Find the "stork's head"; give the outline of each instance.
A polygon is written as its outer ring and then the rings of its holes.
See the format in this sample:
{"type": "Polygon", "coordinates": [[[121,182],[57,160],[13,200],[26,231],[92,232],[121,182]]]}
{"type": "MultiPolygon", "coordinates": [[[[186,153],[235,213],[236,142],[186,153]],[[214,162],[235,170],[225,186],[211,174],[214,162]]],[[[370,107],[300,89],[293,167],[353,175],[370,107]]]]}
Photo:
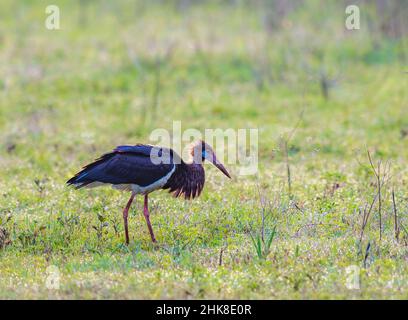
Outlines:
{"type": "Polygon", "coordinates": [[[215,154],[211,146],[201,140],[197,140],[191,144],[190,154],[193,160],[193,162],[198,163],[202,163],[206,160],[207,160],[213,164],[223,173],[228,177],[231,178],[230,174],[228,172],[222,163],[217,159],[215,154]]]}

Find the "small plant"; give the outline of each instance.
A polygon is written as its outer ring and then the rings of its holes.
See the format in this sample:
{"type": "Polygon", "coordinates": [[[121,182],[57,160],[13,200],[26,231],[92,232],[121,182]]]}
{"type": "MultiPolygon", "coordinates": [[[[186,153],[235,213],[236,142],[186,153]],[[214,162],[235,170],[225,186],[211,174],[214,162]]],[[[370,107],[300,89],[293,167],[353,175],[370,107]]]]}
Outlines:
{"type": "Polygon", "coordinates": [[[270,233],[268,238],[266,240],[262,235],[258,234],[254,236],[250,233],[253,245],[256,251],[257,255],[259,259],[266,259],[270,252],[270,249],[274,238],[276,234],[276,225],[275,225],[270,233]]]}
{"type": "Polygon", "coordinates": [[[105,229],[109,226],[109,224],[106,220],[106,218],[105,216],[101,214],[97,214],[99,222],[97,225],[93,225],[92,227],[96,232],[98,240],[99,241],[101,241],[103,237],[103,235],[108,233],[108,230],[105,229]]]}
{"type": "Polygon", "coordinates": [[[9,234],[7,230],[1,226],[0,227],[0,249],[4,248],[4,247],[10,243],[9,236],[9,234]]]}
{"type": "Polygon", "coordinates": [[[43,236],[46,229],[46,225],[38,225],[37,222],[33,222],[35,223],[28,228],[28,229],[20,231],[18,235],[18,239],[23,247],[33,246],[37,244],[40,237],[43,236]]]}
{"type": "Polygon", "coordinates": [[[387,183],[389,179],[390,164],[388,161],[384,166],[381,160],[377,161],[377,167],[373,162],[371,155],[369,151],[367,151],[369,162],[373,173],[375,177],[376,183],[378,203],[379,230],[379,240],[381,243],[383,231],[383,186],[387,183]]]}
{"type": "Polygon", "coordinates": [[[283,152],[286,169],[287,175],[287,179],[288,191],[289,199],[293,200],[292,185],[291,171],[290,162],[289,149],[289,144],[291,140],[295,134],[303,119],[304,109],[302,109],[297,122],[290,132],[285,135],[281,137],[280,142],[281,148],[283,152]]]}
{"type": "Polygon", "coordinates": [[[11,243],[10,236],[10,235],[6,227],[6,225],[11,219],[12,217],[9,213],[9,215],[2,216],[4,215],[0,215],[0,250],[11,243]]]}

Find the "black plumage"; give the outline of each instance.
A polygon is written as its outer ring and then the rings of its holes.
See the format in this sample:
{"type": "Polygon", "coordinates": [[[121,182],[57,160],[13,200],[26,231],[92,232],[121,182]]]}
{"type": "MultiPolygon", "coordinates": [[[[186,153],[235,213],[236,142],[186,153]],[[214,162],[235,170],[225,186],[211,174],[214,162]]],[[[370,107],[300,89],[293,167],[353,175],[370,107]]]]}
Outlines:
{"type": "Polygon", "coordinates": [[[181,164],[177,165],[174,173],[166,184],[162,189],[168,189],[176,197],[184,195],[185,199],[192,199],[199,196],[204,186],[205,180],[205,174],[203,166],[198,164],[187,164],[183,161],[181,164]]]}
{"type": "MultiPolygon", "coordinates": [[[[106,183],[114,185],[129,185],[134,184],[143,187],[149,186],[170,172],[174,168],[173,157],[173,152],[170,152],[170,159],[169,163],[163,163],[157,164],[153,163],[151,156],[153,148],[158,148],[150,145],[137,145],[133,146],[118,146],[112,152],[104,154],[93,162],[87,165],[71,179],[67,181],[68,184],[73,185],[78,189],[89,185],[96,182],[102,183],[106,183]]],[[[159,148],[155,151],[160,157],[164,151],[163,148],[159,148]]]]}
{"type": "Polygon", "coordinates": [[[67,185],[72,185],[76,188],[93,187],[105,184],[110,184],[115,188],[132,192],[131,196],[125,209],[123,215],[125,225],[126,243],[129,242],[127,223],[128,210],[136,194],[144,194],[144,213],[152,240],[156,242],[149,218],[148,203],[148,193],[158,189],[167,189],[176,197],[182,196],[186,199],[191,199],[200,195],[205,183],[205,174],[202,162],[206,159],[210,161],[226,175],[230,177],[226,169],[217,159],[211,147],[201,140],[192,144],[190,151],[190,163],[184,162],[179,155],[171,149],[149,145],[140,144],[132,146],[118,146],[111,152],[105,154],[86,166],[72,178],[67,181],[67,185]]]}

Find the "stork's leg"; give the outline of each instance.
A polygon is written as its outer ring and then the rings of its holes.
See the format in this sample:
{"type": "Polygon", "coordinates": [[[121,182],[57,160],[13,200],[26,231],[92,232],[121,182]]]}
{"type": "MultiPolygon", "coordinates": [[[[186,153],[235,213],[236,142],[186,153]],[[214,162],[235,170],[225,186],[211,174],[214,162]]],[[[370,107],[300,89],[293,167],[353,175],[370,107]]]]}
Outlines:
{"type": "Polygon", "coordinates": [[[151,224],[149,216],[148,203],[148,195],[147,193],[144,197],[144,214],[147,224],[151,238],[153,243],[156,243],[156,241],[151,224]]]}
{"type": "Polygon", "coordinates": [[[125,231],[126,243],[128,246],[129,242],[128,225],[128,212],[131,205],[135,196],[135,193],[132,192],[132,194],[123,212],[124,225],[125,231]]]}

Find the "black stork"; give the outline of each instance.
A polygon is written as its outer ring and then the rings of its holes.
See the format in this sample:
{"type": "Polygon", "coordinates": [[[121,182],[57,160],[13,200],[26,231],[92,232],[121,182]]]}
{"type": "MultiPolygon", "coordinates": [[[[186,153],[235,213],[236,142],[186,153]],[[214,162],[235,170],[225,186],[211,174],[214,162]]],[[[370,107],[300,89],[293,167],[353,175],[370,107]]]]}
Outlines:
{"type": "Polygon", "coordinates": [[[183,196],[187,199],[192,199],[199,196],[204,186],[205,174],[202,164],[206,159],[212,163],[229,178],[231,178],[228,172],[222,163],[218,161],[212,148],[202,140],[198,140],[190,145],[189,153],[190,161],[184,162],[178,154],[171,149],[157,146],[143,144],[118,146],[111,152],[105,154],[86,166],[72,178],[67,181],[67,185],[73,185],[76,189],[97,187],[108,183],[115,189],[132,192],[123,213],[126,242],[129,245],[128,224],[128,211],[136,195],[140,194],[144,195],[144,215],[153,244],[156,240],[150,221],[148,206],[148,196],[150,192],[160,189],[167,189],[176,197],[183,196]]]}

